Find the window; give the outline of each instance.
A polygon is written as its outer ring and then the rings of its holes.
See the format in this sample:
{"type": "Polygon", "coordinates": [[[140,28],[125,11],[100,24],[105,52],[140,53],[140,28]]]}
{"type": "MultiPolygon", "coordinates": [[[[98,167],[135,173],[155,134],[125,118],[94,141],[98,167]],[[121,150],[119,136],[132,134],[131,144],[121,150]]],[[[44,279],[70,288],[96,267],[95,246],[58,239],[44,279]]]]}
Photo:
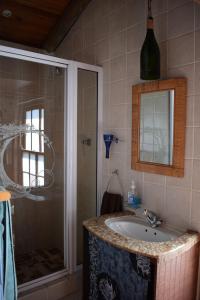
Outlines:
{"type": "Polygon", "coordinates": [[[44,131],[44,108],[35,108],[26,111],[25,121],[27,125],[33,126],[35,128],[30,132],[25,134],[25,147],[22,154],[22,165],[23,181],[23,185],[33,187],[44,186],[44,138],[42,134],[44,131]]]}

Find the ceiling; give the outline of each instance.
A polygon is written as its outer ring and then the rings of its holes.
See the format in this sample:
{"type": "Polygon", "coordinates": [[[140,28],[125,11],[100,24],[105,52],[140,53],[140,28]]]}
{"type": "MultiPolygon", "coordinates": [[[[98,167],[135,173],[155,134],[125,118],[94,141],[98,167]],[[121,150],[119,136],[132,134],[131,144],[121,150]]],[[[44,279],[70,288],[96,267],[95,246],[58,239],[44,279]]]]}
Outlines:
{"type": "Polygon", "coordinates": [[[63,39],[79,16],[91,0],[0,0],[0,39],[6,41],[18,43],[33,47],[42,48],[48,51],[54,51],[63,39]],[[2,15],[8,9],[12,14],[9,18],[2,15]]]}

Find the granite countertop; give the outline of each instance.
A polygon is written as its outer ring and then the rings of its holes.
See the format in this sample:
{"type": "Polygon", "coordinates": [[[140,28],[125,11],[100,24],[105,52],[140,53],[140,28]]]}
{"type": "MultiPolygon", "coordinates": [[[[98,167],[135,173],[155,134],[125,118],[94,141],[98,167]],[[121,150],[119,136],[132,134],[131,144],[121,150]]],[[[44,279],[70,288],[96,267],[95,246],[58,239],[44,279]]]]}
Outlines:
{"type": "Polygon", "coordinates": [[[175,240],[171,240],[166,242],[148,242],[127,237],[115,232],[108,227],[105,223],[106,220],[111,218],[123,216],[134,216],[134,212],[126,211],[125,212],[105,215],[87,220],[83,222],[83,226],[90,232],[94,234],[94,235],[115,247],[125,250],[129,252],[135,253],[154,258],[158,260],[163,260],[168,259],[186,251],[194,245],[200,241],[200,237],[199,233],[193,232],[185,232],[175,240]]]}

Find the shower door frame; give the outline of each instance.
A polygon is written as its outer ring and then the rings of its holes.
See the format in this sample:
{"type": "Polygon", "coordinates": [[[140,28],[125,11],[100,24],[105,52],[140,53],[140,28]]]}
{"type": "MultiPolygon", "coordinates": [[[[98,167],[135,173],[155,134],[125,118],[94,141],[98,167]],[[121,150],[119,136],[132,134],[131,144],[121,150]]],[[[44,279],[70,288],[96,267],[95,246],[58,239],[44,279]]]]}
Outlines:
{"type": "Polygon", "coordinates": [[[62,270],[26,283],[19,286],[19,291],[22,292],[45,284],[49,282],[63,277],[76,271],[77,270],[76,251],[76,235],[77,207],[77,118],[78,92],[78,70],[81,69],[89,71],[96,72],[98,76],[97,87],[98,110],[97,115],[97,194],[96,198],[97,208],[97,215],[99,215],[102,192],[102,157],[103,141],[102,137],[103,131],[102,123],[103,109],[103,72],[102,67],[64,59],[53,56],[0,45],[0,56],[8,57],[31,62],[39,63],[62,68],[65,70],[64,87],[64,240],[65,262],[64,260],[65,268],[62,270]]]}

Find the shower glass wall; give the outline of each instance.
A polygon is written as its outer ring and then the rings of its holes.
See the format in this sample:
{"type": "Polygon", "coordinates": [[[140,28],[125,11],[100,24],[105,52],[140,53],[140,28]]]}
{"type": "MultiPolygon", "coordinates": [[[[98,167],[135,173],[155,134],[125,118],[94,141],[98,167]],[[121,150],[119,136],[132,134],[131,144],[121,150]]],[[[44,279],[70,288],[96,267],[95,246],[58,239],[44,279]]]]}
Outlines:
{"type": "Polygon", "coordinates": [[[34,131],[16,138],[10,143],[5,152],[4,159],[4,167],[7,174],[13,181],[32,190],[32,194],[46,197],[44,201],[38,201],[37,197],[30,199],[22,196],[12,199],[12,210],[14,245],[18,285],[20,286],[20,291],[28,290],[78,270],[76,266],[82,264],[82,221],[98,214],[101,197],[102,114],[102,95],[103,85],[102,68],[77,62],[8,47],[0,46],[0,124],[22,124],[33,125],[41,135],[36,135],[34,131]],[[51,142],[55,153],[49,150],[42,137],[43,133],[47,135],[51,142]],[[49,170],[53,166],[54,181],[52,182],[49,170]]]}
{"type": "Polygon", "coordinates": [[[49,138],[52,143],[55,153],[54,157],[44,142],[44,138],[33,132],[22,136],[21,140],[17,138],[10,144],[6,151],[4,158],[4,163],[6,172],[13,181],[28,188],[32,187],[34,193],[45,196],[45,201],[37,201],[24,198],[12,199],[13,228],[15,249],[15,258],[18,284],[20,285],[64,269],[64,196],[64,167],[63,163],[64,159],[64,74],[65,70],[57,67],[5,57],[0,57],[0,123],[5,124],[13,123],[33,125],[35,129],[45,133],[49,138]],[[54,163],[54,181],[50,188],[45,188],[52,180],[46,170],[51,168],[54,163]]]}
{"type": "Polygon", "coordinates": [[[78,265],[82,264],[83,246],[83,234],[82,225],[83,221],[92,217],[96,216],[97,208],[97,127],[98,93],[98,73],[82,69],[78,69],[78,91],[77,114],[78,120],[77,125],[77,263],[78,265]]]}

